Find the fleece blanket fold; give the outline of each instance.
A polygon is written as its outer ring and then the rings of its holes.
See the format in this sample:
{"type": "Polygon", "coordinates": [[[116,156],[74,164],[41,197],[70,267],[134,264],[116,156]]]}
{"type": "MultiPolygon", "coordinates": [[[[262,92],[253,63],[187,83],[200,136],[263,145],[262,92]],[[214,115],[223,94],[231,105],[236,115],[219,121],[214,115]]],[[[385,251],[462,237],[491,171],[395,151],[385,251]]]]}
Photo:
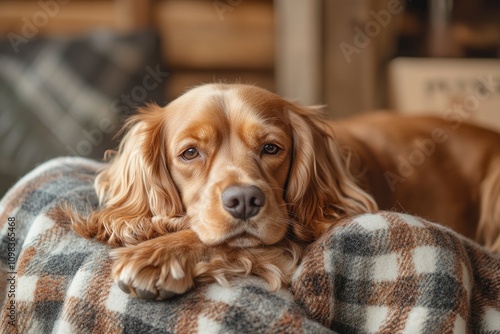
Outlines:
{"type": "Polygon", "coordinates": [[[309,246],[289,288],[270,293],[264,281],[254,276],[232,281],[229,289],[215,283],[202,285],[190,292],[166,301],[148,301],[132,298],[120,290],[110,277],[112,262],[108,246],[78,237],[59,208],[60,203],[66,202],[83,209],[98,204],[92,185],[99,163],[81,158],[59,158],[43,164],[19,181],[6,195],[0,203],[0,301],[2,317],[0,328],[1,333],[483,333],[500,333],[500,255],[491,252],[445,228],[417,217],[397,213],[381,212],[348,218],[335,224],[323,237],[309,246]]]}

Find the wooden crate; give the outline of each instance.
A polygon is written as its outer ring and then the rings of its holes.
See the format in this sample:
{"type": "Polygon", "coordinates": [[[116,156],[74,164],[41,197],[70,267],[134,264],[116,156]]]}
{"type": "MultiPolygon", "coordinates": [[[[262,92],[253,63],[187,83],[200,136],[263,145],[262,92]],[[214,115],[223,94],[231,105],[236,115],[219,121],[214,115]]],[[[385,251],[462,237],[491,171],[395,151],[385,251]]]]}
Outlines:
{"type": "Polygon", "coordinates": [[[390,84],[388,89],[391,93],[391,107],[405,114],[431,114],[439,116],[448,121],[453,125],[458,125],[462,122],[471,122],[500,131],[500,60],[494,59],[439,59],[399,58],[392,61],[389,67],[390,84]]]}

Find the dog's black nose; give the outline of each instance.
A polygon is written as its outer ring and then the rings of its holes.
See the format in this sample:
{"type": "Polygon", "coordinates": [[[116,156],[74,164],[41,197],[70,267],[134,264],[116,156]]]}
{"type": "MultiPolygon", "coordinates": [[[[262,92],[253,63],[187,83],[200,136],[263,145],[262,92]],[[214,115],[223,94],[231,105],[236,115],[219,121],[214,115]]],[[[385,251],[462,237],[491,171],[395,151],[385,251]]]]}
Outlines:
{"type": "Polygon", "coordinates": [[[265,195],[257,186],[230,186],[221,195],[224,209],[228,212],[235,218],[242,219],[244,220],[257,215],[261,208],[265,203],[265,195]]]}

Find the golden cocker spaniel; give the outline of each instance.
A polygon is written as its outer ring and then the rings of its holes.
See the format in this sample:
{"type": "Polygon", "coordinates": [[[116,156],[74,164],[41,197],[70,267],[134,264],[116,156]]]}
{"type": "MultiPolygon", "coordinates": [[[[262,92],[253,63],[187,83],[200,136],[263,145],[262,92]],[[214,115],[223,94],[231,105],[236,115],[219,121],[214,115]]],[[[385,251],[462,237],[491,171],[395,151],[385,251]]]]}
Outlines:
{"type": "Polygon", "coordinates": [[[452,128],[446,121],[430,118],[414,118],[375,113],[339,122],[324,122],[316,108],[299,106],[263,89],[243,84],[208,84],[191,90],[165,107],[150,106],[128,120],[119,149],[96,178],[95,187],[101,206],[84,218],[70,211],[74,229],[82,236],[96,239],[116,247],[113,274],[122,290],[147,299],[163,299],[185,292],[198,282],[215,281],[226,284],[228,278],[252,274],[263,277],[273,290],[288,284],[305,245],[321,236],[327,228],[342,218],[383,209],[399,209],[440,222],[496,250],[500,250],[500,137],[497,133],[464,124],[452,128]]]}

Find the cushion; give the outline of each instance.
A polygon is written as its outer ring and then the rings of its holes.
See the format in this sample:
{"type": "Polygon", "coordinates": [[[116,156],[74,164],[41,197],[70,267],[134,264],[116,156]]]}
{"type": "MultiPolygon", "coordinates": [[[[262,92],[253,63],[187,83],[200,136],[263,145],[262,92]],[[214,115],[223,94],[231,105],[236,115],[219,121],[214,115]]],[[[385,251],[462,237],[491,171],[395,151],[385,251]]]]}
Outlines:
{"type": "Polygon", "coordinates": [[[230,287],[222,287],[216,283],[201,285],[187,293],[165,301],[150,301],[133,298],[122,292],[110,277],[112,262],[108,246],[76,236],[58,205],[64,201],[82,209],[98,205],[92,185],[96,172],[103,164],[78,157],[55,159],[41,165],[18,182],[0,202],[0,283],[0,300],[2,316],[1,329],[8,332],[14,328],[20,333],[167,333],[188,332],[211,333],[395,333],[435,333],[458,332],[492,333],[500,331],[500,255],[493,253],[446,228],[413,216],[390,212],[379,212],[347,218],[332,225],[331,229],[307,248],[290,288],[271,293],[262,279],[250,276],[232,281],[230,287]]]}

